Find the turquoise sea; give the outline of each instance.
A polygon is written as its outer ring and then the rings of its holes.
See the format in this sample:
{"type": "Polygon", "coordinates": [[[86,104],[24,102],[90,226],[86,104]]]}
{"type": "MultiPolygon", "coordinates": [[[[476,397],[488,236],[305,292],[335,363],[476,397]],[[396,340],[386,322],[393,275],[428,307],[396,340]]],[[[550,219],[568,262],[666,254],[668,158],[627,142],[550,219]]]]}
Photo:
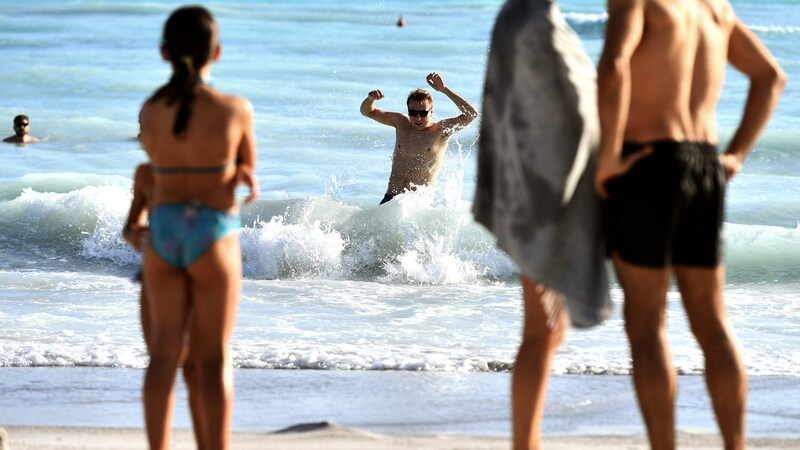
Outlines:
{"type": "MultiPolygon", "coordinates": [[[[235,429],[271,430],[301,422],[330,420],[375,431],[509,435],[508,370],[519,342],[521,308],[516,269],[469,213],[474,189],[477,123],[452,139],[437,186],[400,196],[378,209],[389,176],[394,131],[362,117],[358,107],[369,90],[382,89],[381,108],[402,111],[408,91],[425,86],[424,75],[437,70],[451,88],[479,107],[490,33],[501,0],[356,1],[352,0],[274,0],[207,2],[220,24],[223,53],[211,79],[217,89],[249,97],[255,109],[261,199],[242,210],[245,278],[239,316],[232,344],[237,371],[235,429]],[[394,26],[401,14],[407,26],[394,26]]],[[[36,145],[0,147],[0,425],[142,426],[139,387],[147,359],[138,324],[138,286],[129,281],[140,260],[118,236],[128,208],[133,167],[146,159],[135,138],[139,106],[170,75],[157,50],[163,23],[177,1],[4,1],[0,1],[0,126],[9,136],[14,115],[29,114],[36,145]]],[[[791,79],[775,115],[729,190],[726,221],[727,302],[751,379],[749,434],[800,437],[800,105],[800,93],[793,84],[800,76],[800,3],[794,0],[731,1],[740,17],[769,47],[791,79]]],[[[614,285],[617,314],[596,329],[573,331],[556,356],[545,425],[547,434],[643,432],[629,380],[630,362],[619,313],[620,289],[614,285]]],[[[715,430],[702,383],[703,359],[690,333],[676,292],[669,293],[669,334],[681,386],[678,422],[683,429],[715,430]]],[[[596,62],[607,18],[601,0],[563,0],[560,7],[596,62]]],[[[746,78],[730,72],[718,111],[723,147],[738,122],[747,90],[746,78]]],[[[436,118],[457,115],[457,108],[443,95],[434,95],[436,118]]],[[[187,413],[179,408],[176,426],[188,426],[187,413]]]]}

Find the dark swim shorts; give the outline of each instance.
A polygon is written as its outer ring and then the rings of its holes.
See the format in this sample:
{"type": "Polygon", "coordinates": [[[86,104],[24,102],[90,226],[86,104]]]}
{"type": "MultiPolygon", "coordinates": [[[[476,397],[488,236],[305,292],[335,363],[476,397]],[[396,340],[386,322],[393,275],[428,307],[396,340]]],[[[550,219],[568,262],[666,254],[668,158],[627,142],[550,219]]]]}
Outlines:
{"type": "MultiPolygon", "coordinates": [[[[605,210],[605,229],[610,252],[617,252],[623,260],[633,264],[661,268],[677,265],[715,267],[722,262],[722,230],[726,177],[715,146],[701,143],[666,141],[652,142],[653,153],[637,162],[624,176],[607,181],[609,196],[605,210]]],[[[644,149],[647,144],[625,143],[622,155],[628,155],[644,149]]]]}
{"type": "Polygon", "coordinates": [[[381,205],[393,199],[395,195],[389,194],[387,193],[379,204],[380,205],[381,205]]]}

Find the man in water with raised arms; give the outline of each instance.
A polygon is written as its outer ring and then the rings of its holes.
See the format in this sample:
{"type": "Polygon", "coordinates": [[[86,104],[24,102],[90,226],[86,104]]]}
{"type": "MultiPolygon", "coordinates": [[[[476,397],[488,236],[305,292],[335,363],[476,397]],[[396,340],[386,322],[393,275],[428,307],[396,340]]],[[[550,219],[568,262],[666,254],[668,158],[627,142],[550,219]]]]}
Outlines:
{"type": "Polygon", "coordinates": [[[436,122],[432,122],[433,108],[433,100],[429,92],[422,89],[413,90],[407,98],[408,116],[401,113],[384,111],[374,107],[374,102],[385,97],[380,90],[372,90],[360,106],[361,114],[385,125],[396,128],[396,142],[392,160],[392,168],[387,191],[381,203],[385,203],[406,190],[414,190],[416,186],[428,185],[435,182],[449,140],[453,133],[469,125],[478,115],[477,110],[468,102],[446,86],[440,75],[434,72],[427,76],[426,81],[435,90],[441,92],[451,99],[463,114],[436,122]]]}
{"type": "Polygon", "coordinates": [[[670,275],[674,272],[691,328],[705,357],[706,382],[726,449],[744,449],[744,426],[747,379],[738,346],[729,322],[723,298],[724,270],[721,254],[721,236],[726,182],[735,175],[775,107],[786,77],[760,40],[737,18],[726,0],[609,0],[605,45],[598,67],[598,98],[601,123],[601,145],[595,189],[608,200],[608,238],[617,275],[625,295],[624,316],[633,362],[633,379],[652,449],[675,449],[674,405],[676,381],[665,334],[665,308],[670,275]],[[728,61],[751,80],[742,120],[723,154],[716,153],[717,133],[715,113],[728,61]]]}

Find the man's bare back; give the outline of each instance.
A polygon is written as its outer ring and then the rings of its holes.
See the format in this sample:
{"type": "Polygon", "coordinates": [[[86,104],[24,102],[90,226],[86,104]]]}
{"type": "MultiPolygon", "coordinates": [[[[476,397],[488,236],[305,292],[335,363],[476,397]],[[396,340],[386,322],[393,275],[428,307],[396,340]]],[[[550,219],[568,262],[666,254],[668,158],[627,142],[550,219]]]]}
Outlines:
{"type": "Polygon", "coordinates": [[[715,0],[699,0],[697,20],[698,38],[693,74],[691,83],[690,110],[696,140],[717,144],[718,136],[715,111],[723,85],[732,33],[737,23],[735,13],[727,1],[715,0]]]}
{"type": "Polygon", "coordinates": [[[740,170],[741,163],[763,127],[777,102],[784,75],[765,47],[747,27],[739,21],[727,0],[608,0],[609,17],[604,54],[599,64],[599,107],[603,129],[600,154],[600,164],[596,186],[602,196],[606,196],[604,185],[607,180],[625,173],[637,161],[650,153],[646,150],[623,162],[621,156],[622,142],[648,143],[658,140],[689,141],[716,144],[718,140],[715,112],[721,91],[728,61],[753,81],[744,116],[737,132],[721,159],[730,177],[740,170]]]}
{"type": "Polygon", "coordinates": [[[736,22],[735,14],[726,0],[660,0],[647,2],[644,9],[645,31],[636,52],[631,56],[631,106],[624,141],[647,142],[667,138],[672,140],[717,143],[718,137],[715,116],[716,107],[723,84],[730,38],[736,22]]]}
{"type": "Polygon", "coordinates": [[[433,108],[433,100],[428,92],[420,89],[411,92],[407,100],[408,115],[400,113],[383,111],[374,107],[374,102],[383,98],[383,94],[378,90],[371,91],[361,105],[360,112],[365,116],[396,129],[396,141],[392,161],[392,168],[386,195],[384,202],[396,195],[419,186],[435,183],[449,140],[453,133],[469,125],[478,115],[477,111],[471,104],[447,87],[440,76],[434,72],[427,76],[426,80],[431,87],[444,94],[453,101],[463,114],[437,122],[432,122],[433,108]]]}
{"type": "Polygon", "coordinates": [[[646,142],[661,139],[694,140],[691,117],[688,111],[694,56],[697,39],[696,25],[697,19],[695,10],[688,5],[695,0],[656,0],[647,2],[641,10],[643,23],[641,40],[630,58],[631,85],[630,110],[624,136],[625,141],[646,142]]]}

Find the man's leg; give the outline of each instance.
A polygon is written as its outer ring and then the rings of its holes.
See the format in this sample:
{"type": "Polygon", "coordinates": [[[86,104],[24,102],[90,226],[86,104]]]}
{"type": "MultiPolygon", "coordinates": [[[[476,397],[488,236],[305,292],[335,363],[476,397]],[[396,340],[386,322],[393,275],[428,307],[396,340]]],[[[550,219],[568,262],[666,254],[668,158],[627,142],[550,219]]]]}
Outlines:
{"type": "Polygon", "coordinates": [[[547,291],[542,286],[522,275],[524,311],[523,338],[518,353],[512,376],[512,402],[513,446],[514,450],[531,450],[540,448],[541,430],[545,400],[551,362],[556,349],[563,339],[568,320],[565,310],[561,310],[552,329],[547,326],[548,318],[542,303],[542,297],[547,291]]]}
{"type": "Polygon", "coordinates": [[[669,269],[649,268],[625,262],[620,256],[615,254],[613,258],[617,275],[624,292],[624,314],[625,326],[631,349],[634,384],[639,404],[647,428],[650,445],[653,450],[675,448],[674,405],[676,378],[668,348],[665,329],[666,297],[670,274],[669,269]]]}
{"type": "Polygon", "coordinates": [[[727,317],[727,311],[723,299],[724,267],[707,268],[676,266],[675,272],[685,309],[693,332],[705,356],[705,374],[707,386],[726,449],[731,450],[744,449],[744,427],[746,406],[747,380],[738,345],[727,317]]]}

